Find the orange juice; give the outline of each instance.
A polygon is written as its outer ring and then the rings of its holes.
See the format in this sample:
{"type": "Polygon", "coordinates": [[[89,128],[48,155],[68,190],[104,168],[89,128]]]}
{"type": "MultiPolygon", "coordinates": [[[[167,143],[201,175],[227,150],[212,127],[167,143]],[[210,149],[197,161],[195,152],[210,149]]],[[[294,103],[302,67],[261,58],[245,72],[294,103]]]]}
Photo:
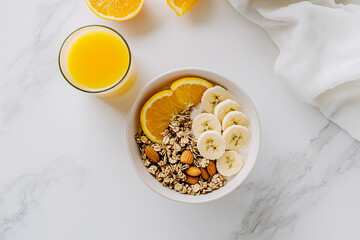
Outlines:
{"type": "Polygon", "coordinates": [[[69,49],[67,64],[71,75],[76,82],[86,87],[94,89],[101,89],[112,85],[118,81],[126,72],[130,63],[129,61],[130,57],[126,45],[115,36],[109,33],[100,31],[93,31],[95,32],[90,32],[78,38],[69,49]]]}
{"type": "Polygon", "coordinates": [[[134,65],[128,45],[122,37],[116,32],[110,28],[99,26],[89,26],[80,29],[71,34],[64,43],[59,56],[60,67],[63,74],[70,84],[79,89],[88,92],[108,97],[119,95],[125,92],[131,87],[135,77],[134,65]]]}

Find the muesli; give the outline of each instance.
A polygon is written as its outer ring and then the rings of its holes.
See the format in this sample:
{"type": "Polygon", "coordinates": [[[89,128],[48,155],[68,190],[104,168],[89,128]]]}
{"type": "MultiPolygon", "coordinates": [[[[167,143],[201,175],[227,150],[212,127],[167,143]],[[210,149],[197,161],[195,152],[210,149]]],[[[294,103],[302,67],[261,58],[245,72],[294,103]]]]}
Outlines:
{"type": "Polygon", "coordinates": [[[236,175],[243,168],[244,160],[238,150],[247,145],[250,138],[250,133],[248,129],[249,121],[244,113],[241,105],[235,101],[227,90],[220,86],[215,86],[211,83],[203,79],[195,77],[186,77],[173,82],[169,90],[164,90],[153,95],[144,105],[140,115],[141,131],[134,137],[140,148],[141,159],[148,170],[162,185],[181,193],[194,195],[205,194],[224,186],[227,182],[226,178],[236,175]]]}

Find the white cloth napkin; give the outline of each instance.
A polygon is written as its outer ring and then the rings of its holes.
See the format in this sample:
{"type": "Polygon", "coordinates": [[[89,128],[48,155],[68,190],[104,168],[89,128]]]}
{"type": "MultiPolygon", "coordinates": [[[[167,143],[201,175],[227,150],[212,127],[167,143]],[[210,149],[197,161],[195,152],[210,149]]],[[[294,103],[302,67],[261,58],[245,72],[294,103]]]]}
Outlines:
{"type": "Polygon", "coordinates": [[[275,64],[275,73],[290,89],[296,96],[308,103],[318,107],[324,115],[345,130],[360,142],[360,0],[311,0],[307,1],[299,0],[229,0],[233,7],[250,20],[263,27],[281,51],[275,64]]]}

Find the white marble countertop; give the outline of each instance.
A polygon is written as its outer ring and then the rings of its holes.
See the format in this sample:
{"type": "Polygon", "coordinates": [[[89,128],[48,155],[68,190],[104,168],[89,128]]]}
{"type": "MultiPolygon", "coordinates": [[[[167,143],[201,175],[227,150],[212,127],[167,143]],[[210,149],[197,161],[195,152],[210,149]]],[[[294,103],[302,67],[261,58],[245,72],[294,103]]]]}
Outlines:
{"type": "Polygon", "coordinates": [[[322,116],[317,110],[303,103],[290,94],[273,74],[273,66],[279,51],[259,27],[240,16],[227,1],[202,0],[188,13],[179,19],[164,1],[147,0],[141,14],[127,22],[112,22],[98,18],[87,7],[85,1],[62,0],[2,1],[1,13],[0,98],[0,240],[26,240],[174,239],[360,239],[360,144],[322,116]],[[209,68],[231,79],[246,90],[257,106],[261,119],[263,130],[262,148],[257,162],[252,172],[240,188],[222,199],[210,203],[191,205],[170,201],[151,191],[137,176],[128,159],[124,141],[124,123],[132,103],[140,89],[155,76],[169,70],[185,66],[209,68]],[[103,101],[75,90],[60,75],[57,60],[59,49],[64,39],[75,29],[88,24],[101,24],[115,28],[127,39],[135,56],[138,69],[138,80],[134,88],[124,96],[110,101],[103,101]]]}

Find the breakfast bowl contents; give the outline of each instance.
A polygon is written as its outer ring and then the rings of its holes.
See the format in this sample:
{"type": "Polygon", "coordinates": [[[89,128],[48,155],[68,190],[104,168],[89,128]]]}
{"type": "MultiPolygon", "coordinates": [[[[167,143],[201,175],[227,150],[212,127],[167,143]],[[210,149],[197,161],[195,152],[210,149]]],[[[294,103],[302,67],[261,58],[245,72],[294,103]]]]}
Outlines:
{"type": "Polygon", "coordinates": [[[127,121],[127,141],[132,162],[141,178],[154,190],[162,195],[174,200],[185,202],[202,202],[212,200],[223,196],[232,191],[243,181],[250,171],[256,159],[260,144],[260,129],[259,120],[255,109],[251,101],[243,91],[224,78],[216,74],[205,70],[189,69],[172,71],[153,80],[147,85],[135,103],[127,121]]]}
{"type": "Polygon", "coordinates": [[[162,185],[181,193],[194,195],[205,194],[224,186],[227,178],[237,174],[243,166],[243,157],[237,151],[246,146],[250,138],[250,133],[247,127],[240,124],[249,125],[248,121],[240,121],[247,118],[242,107],[225,88],[211,83],[207,80],[197,77],[183,77],[171,83],[170,90],[163,90],[153,95],[144,105],[140,114],[141,130],[135,135],[135,139],[138,144],[144,166],[162,185]],[[226,130],[222,130],[222,124],[226,124],[226,130]],[[232,113],[238,113],[231,116],[227,116],[232,113]]]}

